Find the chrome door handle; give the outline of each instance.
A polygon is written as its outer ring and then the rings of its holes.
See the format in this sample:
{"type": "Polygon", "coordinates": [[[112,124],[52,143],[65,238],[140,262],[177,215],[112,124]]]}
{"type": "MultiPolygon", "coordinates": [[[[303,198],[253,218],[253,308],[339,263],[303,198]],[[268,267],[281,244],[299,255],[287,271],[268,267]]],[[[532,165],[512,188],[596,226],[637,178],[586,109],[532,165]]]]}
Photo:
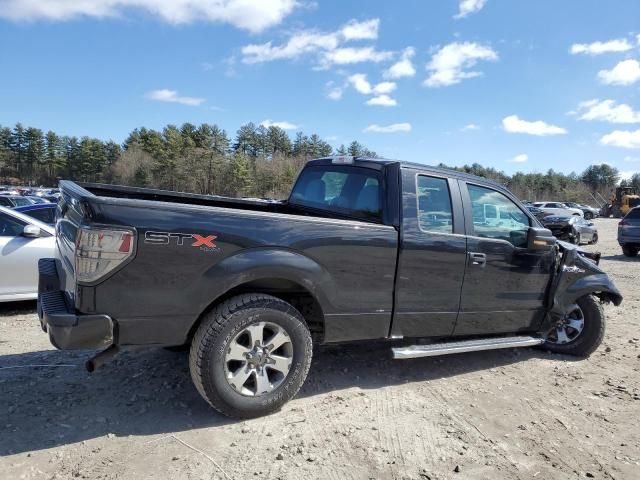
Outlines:
{"type": "Polygon", "coordinates": [[[481,268],[485,266],[486,264],[486,254],[482,253],[470,252],[468,253],[469,259],[472,265],[480,266],[481,268]]]}

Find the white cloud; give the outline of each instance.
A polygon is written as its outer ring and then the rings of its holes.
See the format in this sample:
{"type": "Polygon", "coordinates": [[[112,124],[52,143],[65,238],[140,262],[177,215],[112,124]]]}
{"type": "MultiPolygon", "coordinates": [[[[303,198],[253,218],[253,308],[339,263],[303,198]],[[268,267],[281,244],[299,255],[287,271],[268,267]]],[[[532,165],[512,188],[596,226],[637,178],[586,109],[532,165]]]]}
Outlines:
{"type": "Polygon", "coordinates": [[[617,130],[603,136],[600,140],[601,145],[613,146],[630,149],[640,149],[640,129],[632,131],[617,130]]]}
{"type": "Polygon", "coordinates": [[[389,107],[397,105],[397,101],[389,96],[385,94],[381,94],[370,99],[366,102],[367,105],[374,106],[382,106],[389,107]]]}
{"type": "Polygon", "coordinates": [[[358,73],[359,74],[354,74],[348,77],[347,80],[358,92],[365,95],[374,94],[380,95],[381,94],[388,94],[395,90],[397,86],[395,82],[384,81],[372,86],[368,80],[366,74],[358,73]]]}
{"type": "Polygon", "coordinates": [[[634,47],[625,39],[616,39],[603,42],[598,41],[588,44],[573,44],[569,50],[571,54],[582,54],[597,55],[605,53],[618,52],[624,52],[632,49],[634,47]]]}
{"type": "Polygon", "coordinates": [[[353,74],[347,78],[348,82],[360,93],[367,95],[371,93],[372,89],[371,85],[368,81],[365,74],[353,74]]]}
{"type": "Polygon", "coordinates": [[[466,125],[460,130],[462,131],[466,131],[477,130],[481,128],[478,125],[471,123],[466,125]]]}
{"type": "MultiPolygon", "coordinates": [[[[252,44],[246,45],[241,48],[243,63],[251,64],[286,59],[295,59],[305,55],[313,55],[320,56],[341,50],[337,48],[345,42],[351,41],[377,38],[378,33],[379,19],[373,19],[360,22],[352,20],[334,32],[319,32],[315,30],[301,30],[290,35],[287,41],[279,45],[274,45],[271,41],[260,44],[252,44]]],[[[342,52],[335,55],[344,61],[341,63],[354,63],[344,60],[349,58],[349,53],[353,56],[354,52],[342,52]]],[[[369,57],[376,51],[369,47],[369,57]]],[[[325,59],[325,63],[339,63],[325,59]]],[[[360,49],[345,49],[349,50],[355,50],[357,54],[360,49]]],[[[360,57],[366,54],[360,53],[360,57]]]]}
{"type": "Polygon", "coordinates": [[[506,117],[502,120],[503,128],[510,133],[520,133],[539,136],[566,134],[567,130],[560,127],[548,124],[542,121],[535,121],[531,122],[520,119],[517,115],[513,115],[506,117]]]}
{"type": "Polygon", "coordinates": [[[334,33],[324,34],[312,32],[299,32],[288,39],[287,43],[274,47],[271,41],[263,44],[250,44],[242,47],[241,51],[243,55],[242,63],[252,64],[284,59],[294,59],[308,53],[313,53],[323,50],[331,50],[337,48],[340,39],[334,33]]]}
{"type": "Polygon", "coordinates": [[[579,120],[598,120],[613,123],[640,123],[640,112],[634,111],[632,107],[626,104],[618,104],[613,100],[610,99],[601,101],[596,99],[581,102],[578,106],[578,114],[581,114],[579,120]]]}
{"type": "Polygon", "coordinates": [[[363,132],[368,133],[387,133],[406,132],[410,132],[412,127],[410,123],[397,123],[383,126],[375,124],[370,125],[363,130],[363,132]]]}
{"type": "Polygon", "coordinates": [[[395,79],[406,77],[411,77],[415,75],[416,71],[412,63],[411,59],[415,54],[415,49],[412,47],[407,47],[403,52],[400,60],[394,64],[387,70],[383,74],[384,78],[395,79]]]}
{"type": "Polygon", "coordinates": [[[633,59],[630,59],[619,62],[612,70],[602,70],[598,72],[598,77],[602,83],[612,85],[629,85],[634,83],[640,79],[640,62],[633,59]]]}
{"type": "Polygon", "coordinates": [[[272,127],[277,127],[284,130],[294,130],[300,128],[300,125],[293,124],[287,121],[273,121],[270,119],[266,119],[261,122],[260,125],[266,128],[272,127]]]}
{"type": "Polygon", "coordinates": [[[520,154],[513,157],[511,161],[517,163],[524,163],[528,161],[528,155],[526,154],[520,154]]]}
{"type": "Polygon", "coordinates": [[[198,106],[206,100],[203,98],[184,96],[179,96],[177,92],[178,91],[166,89],[157,89],[159,90],[154,90],[147,93],[146,97],[151,100],[164,102],[177,103],[189,106],[198,106]]]}
{"type": "Polygon", "coordinates": [[[635,157],[627,156],[622,159],[626,162],[632,162],[630,163],[640,162],[640,157],[635,157]]]}
{"type": "Polygon", "coordinates": [[[634,170],[630,171],[621,171],[619,172],[620,180],[631,180],[631,179],[636,173],[640,173],[640,171],[634,170]]]}
{"type": "Polygon", "coordinates": [[[480,11],[485,5],[487,0],[459,0],[459,10],[458,14],[453,17],[457,19],[463,18],[473,13],[480,11]]]}
{"type": "Polygon", "coordinates": [[[196,22],[205,22],[228,23],[238,28],[254,32],[259,32],[278,24],[300,4],[297,0],[262,0],[258,2],[247,0],[44,0],[3,0],[0,10],[0,17],[16,21],[34,21],[39,20],[64,21],[82,17],[101,18],[111,18],[124,17],[132,10],[138,10],[158,17],[165,22],[173,24],[186,24],[196,22]]]}
{"type": "Polygon", "coordinates": [[[372,47],[343,47],[325,52],[322,57],[321,64],[324,68],[327,68],[333,64],[342,65],[366,62],[372,62],[376,63],[390,59],[393,55],[392,52],[386,51],[379,51],[372,47]]]}
{"type": "Polygon", "coordinates": [[[343,27],[342,26],[341,33],[346,40],[372,40],[378,38],[379,19],[375,18],[367,21],[359,22],[352,20],[343,27]]]}
{"type": "Polygon", "coordinates": [[[373,87],[373,92],[376,94],[387,94],[392,92],[396,89],[396,85],[397,86],[395,82],[384,81],[377,84],[373,87]]]}
{"type": "Polygon", "coordinates": [[[344,89],[342,86],[338,86],[332,81],[328,81],[325,86],[327,92],[326,95],[329,99],[336,101],[341,99],[343,95],[344,89]]]}
{"type": "Polygon", "coordinates": [[[477,71],[468,71],[479,61],[494,61],[498,60],[498,55],[490,47],[470,42],[458,43],[460,42],[454,42],[443,47],[436,52],[427,66],[430,76],[425,80],[424,84],[429,87],[436,87],[447,86],[459,83],[464,79],[476,77],[483,74],[477,71]]]}

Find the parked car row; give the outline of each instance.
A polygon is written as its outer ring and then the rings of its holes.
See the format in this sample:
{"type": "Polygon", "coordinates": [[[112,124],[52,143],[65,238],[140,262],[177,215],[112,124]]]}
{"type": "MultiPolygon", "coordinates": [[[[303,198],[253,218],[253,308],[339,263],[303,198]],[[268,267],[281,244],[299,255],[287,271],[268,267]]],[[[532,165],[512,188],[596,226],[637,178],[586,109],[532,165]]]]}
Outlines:
{"type": "Polygon", "coordinates": [[[547,215],[540,215],[540,212],[533,213],[532,207],[541,210],[544,214],[567,215],[575,215],[584,217],[587,221],[599,216],[600,210],[597,208],[573,202],[571,202],[537,201],[539,202],[524,202],[532,213],[540,219],[547,215]]]}
{"type": "MultiPolygon", "coordinates": [[[[34,203],[51,202],[56,203],[60,196],[59,188],[43,188],[21,187],[14,187],[0,186],[0,197],[8,196],[13,197],[19,196],[29,198],[34,203]]],[[[1,204],[3,206],[7,205],[1,204]]]]}
{"type": "Polygon", "coordinates": [[[14,209],[49,225],[53,226],[55,219],[55,211],[59,195],[59,189],[40,189],[12,188],[0,187],[0,207],[4,207],[14,209]]]}
{"type": "Polygon", "coordinates": [[[554,236],[560,240],[567,241],[579,245],[584,243],[589,244],[595,244],[598,240],[598,232],[593,222],[577,215],[550,215],[542,218],[541,223],[552,232],[554,236]]]}

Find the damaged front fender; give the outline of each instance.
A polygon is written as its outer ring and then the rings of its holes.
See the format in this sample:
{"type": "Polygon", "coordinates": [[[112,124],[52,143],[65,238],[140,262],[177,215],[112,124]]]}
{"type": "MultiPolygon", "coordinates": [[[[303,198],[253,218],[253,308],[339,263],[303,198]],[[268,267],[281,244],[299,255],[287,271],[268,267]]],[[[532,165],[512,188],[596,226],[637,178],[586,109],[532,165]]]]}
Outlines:
{"type": "Polygon", "coordinates": [[[549,290],[548,315],[543,330],[563,317],[567,312],[570,306],[575,304],[580,297],[591,294],[596,295],[602,302],[611,302],[618,307],[622,301],[622,295],[608,276],[598,265],[600,254],[588,252],[574,245],[558,240],[557,245],[559,258],[549,290]]]}

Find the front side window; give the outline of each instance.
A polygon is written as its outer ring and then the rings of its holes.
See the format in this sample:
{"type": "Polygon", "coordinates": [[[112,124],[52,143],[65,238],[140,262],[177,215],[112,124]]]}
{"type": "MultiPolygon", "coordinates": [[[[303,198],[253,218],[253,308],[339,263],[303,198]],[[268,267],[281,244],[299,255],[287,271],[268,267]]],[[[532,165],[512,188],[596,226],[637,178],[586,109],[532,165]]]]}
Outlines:
{"type": "Polygon", "coordinates": [[[474,236],[497,239],[508,241],[517,247],[525,247],[527,243],[527,235],[530,224],[529,217],[511,200],[500,192],[483,187],[467,184],[473,212],[473,220],[474,236]]]}
{"type": "Polygon", "coordinates": [[[418,214],[418,218],[420,229],[426,231],[446,233],[453,233],[453,220],[451,199],[448,184],[446,179],[431,177],[423,175],[418,175],[417,186],[418,214]]]}
{"type": "Polygon", "coordinates": [[[290,198],[290,203],[342,214],[368,220],[381,220],[381,191],[379,173],[373,170],[354,167],[328,166],[306,167],[295,185],[290,198]]]}
{"type": "Polygon", "coordinates": [[[0,236],[7,237],[12,237],[19,236],[22,234],[25,224],[19,220],[12,217],[4,213],[0,212],[0,236]]]}

